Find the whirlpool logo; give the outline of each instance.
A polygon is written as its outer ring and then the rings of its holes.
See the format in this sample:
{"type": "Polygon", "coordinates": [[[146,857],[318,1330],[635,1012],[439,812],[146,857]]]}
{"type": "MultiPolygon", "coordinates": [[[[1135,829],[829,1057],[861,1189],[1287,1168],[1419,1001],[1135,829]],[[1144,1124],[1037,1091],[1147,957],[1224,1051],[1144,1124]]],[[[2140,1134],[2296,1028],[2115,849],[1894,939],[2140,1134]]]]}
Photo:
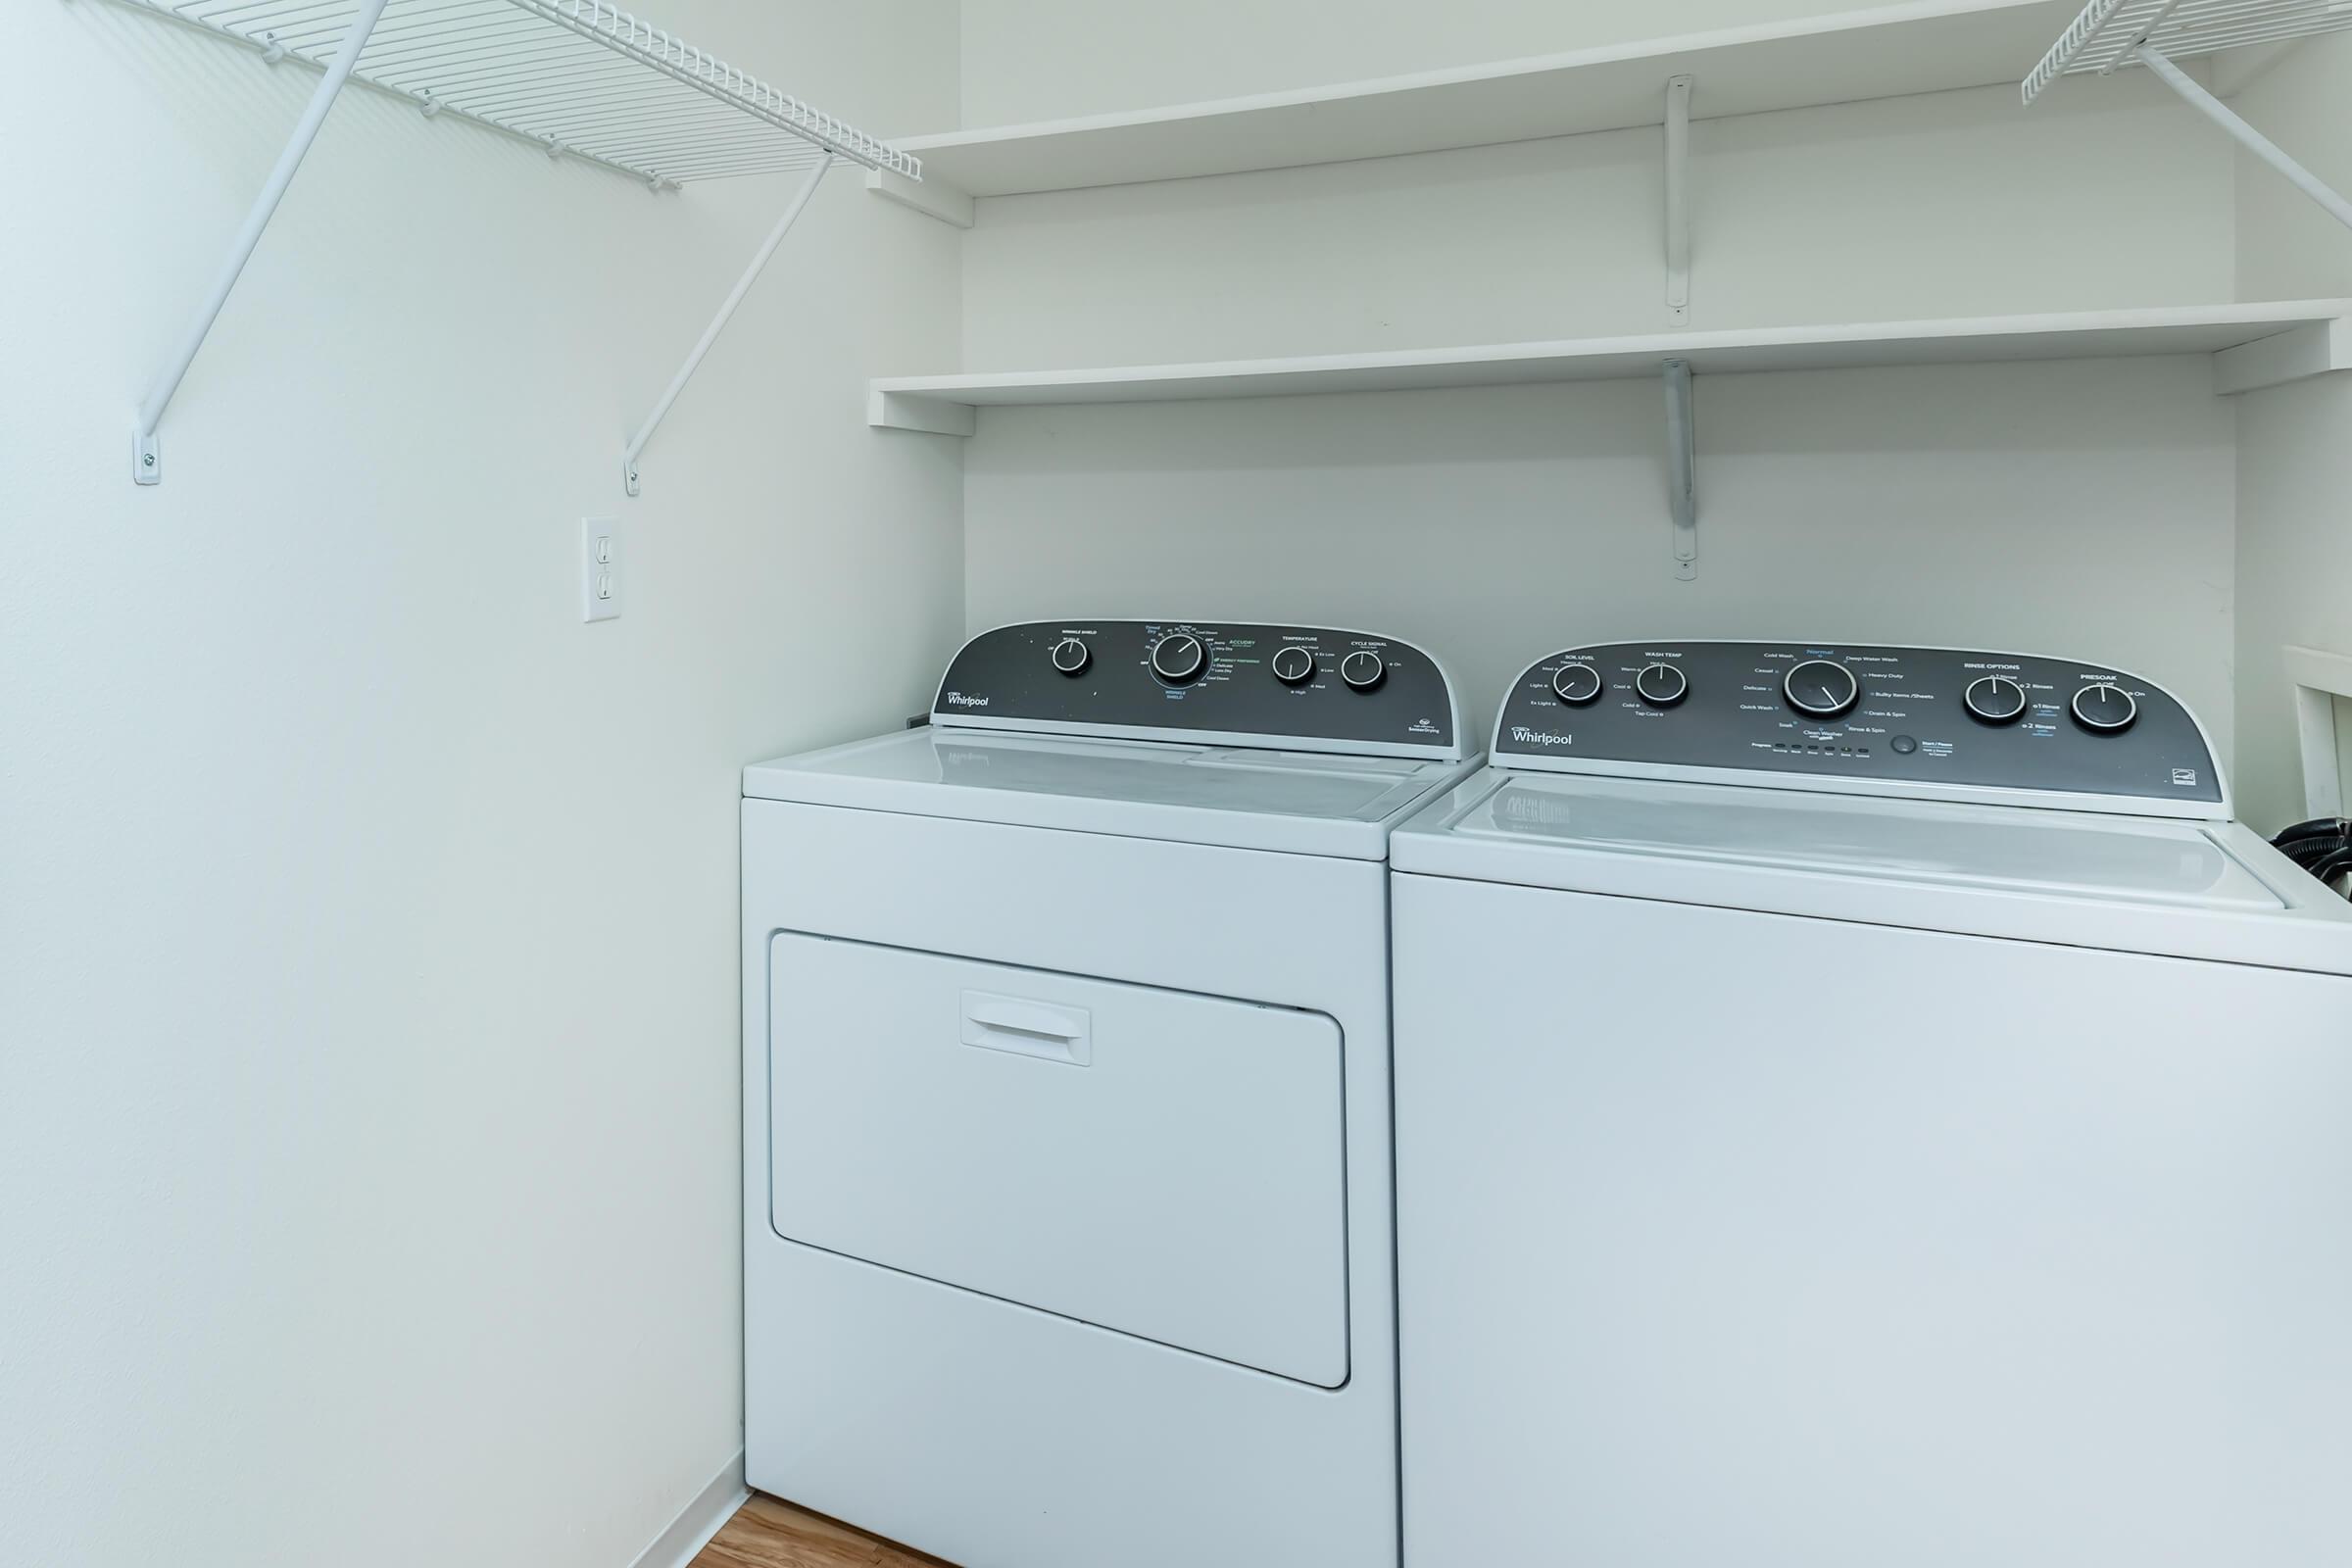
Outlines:
{"type": "Polygon", "coordinates": [[[975,697],[957,692],[952,691],[947,694],[946,701],[951,707],[971,708],[987,708],[990,704],[990,699],[983,697],[975,697]]]}
{"type": "Polygon", "coordinates": [[[1508,733],[1515,743],[1547,747],[1565,747],[1573,745],[1573,735],[1541,730],[1526,725],[1512,725],[1508,733]]]}

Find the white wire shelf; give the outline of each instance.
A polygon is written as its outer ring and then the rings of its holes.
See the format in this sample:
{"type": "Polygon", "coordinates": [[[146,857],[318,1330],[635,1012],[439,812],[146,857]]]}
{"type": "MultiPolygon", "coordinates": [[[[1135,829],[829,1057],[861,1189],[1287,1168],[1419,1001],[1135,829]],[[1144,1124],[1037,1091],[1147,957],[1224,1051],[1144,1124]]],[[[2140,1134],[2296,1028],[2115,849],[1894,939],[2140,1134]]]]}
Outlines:
{"type": "Polygon", "coordinates": [[[136,484],[162,481],[159,425],[341,90],[351,80],[415,101],[428,117],[446,113],[529,141],[555,157],[571,156],[642,178],[656,190],[703,179],[803,169],[807,177],[644,422],[621,450],[624,488],[638,494],[638,459],[737,308],[837,161],[853,162],[910,190],[921,178],[920,161],[600,0],[123,0],[127,5],[258,48],[270,64],[295,57],[322,74],[231,245],[201,307],[134,415],[131,472],[136,484]]]}
{"type": "Polygon", "coordinates": [[[2029,107],[2060,75],[2110,73],[2136,64],[2304,192],[2335,220],[2352,228],[2352,201],[2278,145],[2181,68],[2175,58],[2250,46],[2278,44],[2352,27],[2352,0],[2091,0],[2021,85],[2022,98],[2029,107]]]}
{"type": "Polygon", "coordinates": [[[2170,59],[2243,47],[2283,42],[2352,27],[2352,0],[2092,0],[2023,83],[2023,98],[2029,104],[2063,74],[2107,74],[2139,62],[2138,51],[2144,47],[2170,59]]]}
{"type": "MultiPolygon", "coordinates": [[[[800,169],[834,156],[919,181],[921,161],[601,0],[388,0],[350,72],[351,79],[415,101],[427,114],[447,113],[525,139],[555,154],[575,156],[660,185],[800,169]]],[[[132,5],[254,46],[272,59],[290,56],[325,70],[367,8],[361,0],[124,0],[132,5]]]]}

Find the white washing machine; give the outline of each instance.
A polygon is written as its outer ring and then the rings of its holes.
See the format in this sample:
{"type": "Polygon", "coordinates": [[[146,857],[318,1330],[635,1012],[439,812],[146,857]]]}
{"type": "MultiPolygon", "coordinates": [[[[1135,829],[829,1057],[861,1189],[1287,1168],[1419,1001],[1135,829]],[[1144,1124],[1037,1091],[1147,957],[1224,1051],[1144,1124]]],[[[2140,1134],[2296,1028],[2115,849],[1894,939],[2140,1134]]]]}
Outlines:
{"type": "Polygon", "coordinates": [[[752,1485],[972,1568],[1377,1568],[1397,1554],[1386,852],[1393,824],[1467,773],[1449,681],[1422,651],[1391,638],[1302,626],[1094,620],[1011,625],[972,639],[948,668],[927,726],[747,769],[744,809],[747,1468],[752,1485]]]}
{"type": "Polygon", "coordinates": [[[1491,768],[1431,806],[1393,840],[1404,1553],[1408,1568],[1589,1562],[1618,1568],[2313,1568],[2352,1557],[2352,909],[2230,819],[2221,770],[2195,717],[2146,680],[2075,661],[1911,648],[1676,641],[1571,649],[1530,667],[1503,700],[1491,768]]]}

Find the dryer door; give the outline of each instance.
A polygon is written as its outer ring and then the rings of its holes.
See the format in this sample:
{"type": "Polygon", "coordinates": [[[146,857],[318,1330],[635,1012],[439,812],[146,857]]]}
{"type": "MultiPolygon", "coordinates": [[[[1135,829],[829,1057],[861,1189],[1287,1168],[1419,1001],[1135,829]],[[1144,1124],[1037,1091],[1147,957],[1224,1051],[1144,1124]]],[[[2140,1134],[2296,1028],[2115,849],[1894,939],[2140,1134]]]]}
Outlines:
{"type": "Polygon", "coordinates": [[[1330,1389],[1348,1380],[1342,1036],[1333,1019],[1314,1013],[788,933],[772,939],[770,967],[771,1224],[781,1237],[1049,1312],[1330,1389]]]}

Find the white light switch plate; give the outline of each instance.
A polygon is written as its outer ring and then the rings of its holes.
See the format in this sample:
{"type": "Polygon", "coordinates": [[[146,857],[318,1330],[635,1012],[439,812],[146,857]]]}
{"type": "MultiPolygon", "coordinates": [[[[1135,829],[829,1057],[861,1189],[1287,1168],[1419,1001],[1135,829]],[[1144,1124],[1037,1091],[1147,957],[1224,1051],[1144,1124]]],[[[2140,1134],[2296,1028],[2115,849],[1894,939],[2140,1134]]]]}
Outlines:
{"type": "Polygon", "coordinates": [[[584,622],[618,618],[622,607],[623,554],[621,529],[617,519],[591,517],[581,520],[579,553],[581,612],[584,622]]]}

